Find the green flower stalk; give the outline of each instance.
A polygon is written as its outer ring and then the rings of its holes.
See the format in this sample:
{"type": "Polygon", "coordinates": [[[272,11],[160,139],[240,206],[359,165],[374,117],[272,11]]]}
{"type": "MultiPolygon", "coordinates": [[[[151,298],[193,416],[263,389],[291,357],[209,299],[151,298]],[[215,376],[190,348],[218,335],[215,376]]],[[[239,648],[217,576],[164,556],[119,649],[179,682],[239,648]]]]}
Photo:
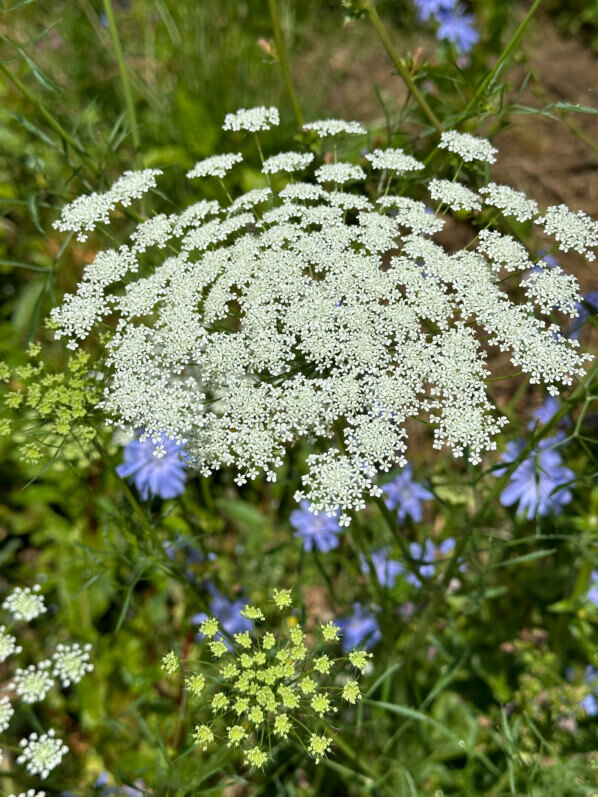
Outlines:
{"type": "MultiPolygon", "coordinates": [[[[201,623],[199,629],[202,635],[201,671],[186,675],[184,684],[189,697],[201,701],[200,718],[193,735],[195,745],[203,751],[223,745],[242,752],[244,765],[252,769],[263,769],[272,757],[272,749],[277,743],[294,740],[317,762],[329,754],[334,742],[331,721],[342,705],[353,706],[363,697],[354,672],[362,673],[371,655],[357,648],[342,658],[333,656],[340,632],[333,622],[322,624],[314,634],[308,634],[292,613],[282,617],[282,631],[270,631],[256,625],[266,621],[266,615],[260,606],[247,605],[240,614],[256,623],[253,630],[235,634],[230,639],[222,637],[218,620],[211,616],[201,623]]],[[[274,589],[272,599],[279,613],[292,607],[291,590],[274,589]]],[[[173,675],[179,668],[178,656],[172,651],[164,656],[162,667],[167,674],[173,675]]]]}

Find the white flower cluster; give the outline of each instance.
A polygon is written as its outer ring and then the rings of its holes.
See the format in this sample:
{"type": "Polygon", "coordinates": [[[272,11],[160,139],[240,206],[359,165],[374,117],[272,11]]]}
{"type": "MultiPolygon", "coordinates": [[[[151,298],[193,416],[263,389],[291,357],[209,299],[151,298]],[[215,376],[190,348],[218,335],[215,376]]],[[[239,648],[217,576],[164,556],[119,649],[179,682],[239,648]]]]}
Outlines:
{"type": "Polygon", "coordinates": [[[233,167],[236,163],[240,163],[243,159],[241,153],[226,153],[226,154],[211,156],[196,163],[193,169],[187,172],[187,177],[191,179],[209,176],[213,176],[223,178],[233,167]]]}
{"type": "Polygon", "coordinates": [[[53,675],[61,680],[62,686],[66,688],[81,681],[84,675],[93,671],[94,665],[90,663],[90,652],[92,648],[91,644],[87,644],[82,646],[78,643],[74,643],[69,645],[58,644],[55,652],[52,657],[53,663],[53,675]]]}
{"type": "Polygon", "coordinates": [[[223,126],[224,131],[242,131],[253,132],[266,131],[279,124],[279,113],[277,108],[273,106],[267,107],[260,106],[249,109],[240,109],[234,113],[227,114],[223,126]]]}
{"type": "Polygon", "coordinates": [[[12,614],[13,618],[16,620],[29,622],[47,611],[43,596],[39,594],[41,591],[41,585],[35,584],[33,588],[27,587],[24,588],[16,587],[11,594],[7,596],[2,605],[2,608],[12,614]]]}
{"type": "Polygon", "coordinates": [[[39,735],[35,732],[30,734],[26,739],[22,739],[19,744],[23,750],[17,759],[17,763],[26,765],[26,769],[31,775],[39,774],[42,779],[46,778],[51,770],[60,765],[62,759],[69,749],[60,739],[56,737],[55,731],[52,729],[46,733],[39,735]]]}
{"type": "Polygon", "coordinates": [[[395,149],[389,148],[385,150],[377,149],[370,153],[364,156],[369,161],[374,169],[381,170],[389,170],[398,174],[402,174],[409,171],[419,170],[423,168],[423,164],[413,157],[407,154],[402,149],[395,149]]]}
{"type": "Polygon", "coordinates": [[[312,162],[315,156],[311,153],[285,152],[272,156],[266,160],[263,165],[262,171],[267,174],[286,172],[290,173],[307,168],[312,162]]]}
{"type": "Polygon", "coordinates": [[[439,147],[459,155],[463,161],[470,162],[477,160],[491,164],[496,162],[497,149],[493,147],[487,139],[480,138],[467,133],[461,133],[457,131],[447,131],[442,133],[439,147]]]}
{"type": "MultiPolygon", "coordinates": [[[[52,657],[23,668],[17,667],[6,687],[25,704],[33,704],[44,700],[49,692],[55,685],[55,678],[59,678],[64,688],[77,683],[94,668],[89,660],[91,645],[69,644],[58,644],[52,657]]],[[[22,753],[17,759],[17,763],[25,764],[30,774],[40,774],[43,779],[57,766],[68,749],[60,740],[55,738],[55,732],[51,730],[39,736],[35,733],[20,742],[22,753]]],[[[30,621],[47,612],[40,585],[36,584],[31,588],[16,587],[3,602],[2,608],[11,613],[16,621],[30,621]]],[[[0,662],[5,661],[8,657],[22,652],[22,647],[16,644],[16,637],[6,631],[6,626],[2,625],[0,629],[0,662]]],[[[0,732],[6,731],[14,714],[14,708],[8,696],[0,696],[0,732]]],[[[25,794],[37,794],[33,789],[25,794]]]]}
{"type": "Polygon", "coordinates": [[[522,223],[536,217],[539,211],[537,203],[533,200],[528,198],[523,192],[517,191],[510,186],[498,184],[491,182],[480,189],[480,193],[484,196],[486,204],[501,210],[506,216],[512,216],[522,223]]]}
{"type": "Polygon", "coordinates": [[[87,233],[93,230],[99,222],[107,224],[110,220],[109,213],[119,204],[126,207],[156,185],[156,178],[163,173],[155,169],[148,169],[140,171],[127,171],[119,178],[109,191],[79,197],[73,202],[63,208],[60,218],[53,224],[54,228],[63,231],[70,231],[78,233],[78,240],[83,241],[87,239],[87,233]]]}
{"type": "Polygon", "coordinates": [[[46,797],[46,793],[42,791],[38,792],[34,789],[30,789],[26,792],[22,792],[17,795],[12,793],[7,797],[46,797]]]}
{"type": "Polygon", "coordinates": [[[334,119],[326,119],[304,124],[304,129],[314,132],[317,136],[322,138],[340,135],[365,135],[367,131],[361,124],[355,121],[349,121],[334,119]]]}
{"type": "MultiPolygon", "coordinates": [[[[51,313],[59,337],[66,336],[74,348],[96,322],[110,315],[118,320],[107,350],[108,383],[101,408],[123,428],[142,428],[156,441],[162,434],[184,442],[191,461],[203,474],[232,465],[240,484],[262,472],[273,481],[287,448],[303,440],[317,441],[298,499],[307,498],[315,512],[340,512],[344,524],[369,495],[379,495],[378,474],[405,462],[407,417],[421,417],[434,425],[434,447],[446,446],[477,464],[506,420],[498,416],[487,393],[488,355],[494,349],[509,353],[514,368],[527,372],[533,383],[544,382],[553,393],[584,374],[587,357],[553,325],[535,315],[553,305],[569,312],[579,296],[575,280],[559,274],[530,278],[519,293],[501,284],[505,273],[529,270],[533,265],[523,245],[491,228],[480,233],[478,245],[450,254],[431,238],[445,223],[423,203],[405,195],[410,183],[391,171],[385,197],[371,197],[377,178],[363,191],[364,170],[354,163],[316,163],[315,182],[289,183],[277,193],[255,188],[219,213],[211,202],[210,218],[170,215],[168,225],[156,221],[161,235],[142,235],[144,242],[154,241],[150,259],[142,256],[139,235],[132,246],[102,254],[86,270],[77,292],[51,313]],[[102,257],[108,258],[113,274],[127,275],[127,284],[107,285],[102,257]],[[359,181],[352,192],[337,190],[347,181],[359,181]],[[175,253],[160,257],[159,249],[167,242],[175,253]],[[254,205],[268,202],[258,215],[254,205]]],[[[456,181],[427,180],[431,195],[456,211],[485,209],[482,196],[456,181]]],[[[557,239],[576,247],[593,245],[589,224],[579,231],[567,216],[549,211],[546,217],[557,239]]],[[[489,193],[487,206],[499,205],[505,213],[522,213],[522,194],[489,193]]],[[[315,128],[322,133],[349,132],[351,123],[322,122],[315,128]]],[[[469,152],[492,154],[490,145],[468,143],[469,152]]],[[[454,138],[451,146],[464,148],[463,139],[454,138]]]]}
{"type": "Polygon", "coordinates": [[[595,260],[595,254],[590,250],[598,245],[598,222],[592,219],[582,211],[573,212],[565,204],[548,207],[542,221],[545,232],[549,235],[553,235],[559,243],[562,251],[567,252],[572,249],[585,256],[589,260],[595,260]]]}
{"type": "Polygon", "coordinates": [[[16,645],[16,637],[6,632],[6,626],[2,625],[0,628],[0,663],[4,662],[10,655],[17,654],[22,652],[22,647],[16,645]]]}

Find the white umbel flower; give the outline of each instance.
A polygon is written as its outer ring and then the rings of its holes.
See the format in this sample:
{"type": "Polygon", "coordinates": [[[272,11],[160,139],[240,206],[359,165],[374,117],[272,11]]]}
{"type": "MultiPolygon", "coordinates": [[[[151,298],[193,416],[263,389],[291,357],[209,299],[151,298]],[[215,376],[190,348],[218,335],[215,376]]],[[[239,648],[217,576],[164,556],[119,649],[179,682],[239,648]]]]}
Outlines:
{"type": "Polygon", "coordinates": [[[35,584],[32,588],[28,587],[16,587],[7,597],[2,604],[2,608],[12,614],[15,620],[23,621],[27,622],[36,618],[47,611],[43,596],[40,594],[41,590],[41,585],[35,584]]]}
{"type": "Polygon", "coordinates": [[[320,120],[304,124],[304,129],[313,131],[318,137],[322,138],[339,135],[365,135],[367,131],[361,124],[355,121],[349,121],[333,119],[320,120]]]}
{"type": "Polygon", "coordinates": [[[494,207],[502,211],[505,216],[510,216],[516,218],[519,222],[524,222],[535,218],[539,212],[537,203],[533,200],[528,198],[524,193],[516,190],[508,186],[491,182],[480,189],[480,193],[484,198],[484,204],[494,207]]]}
{"type": "Polygon", "coordinates": [[[340,162],[332,164],[324,164],[317,169],[315,173],[316,180],[320,183],[332,183],[341,184],[365,179],[365,173],[360,166],[349,163],[340,162]]]}
{"type": "Polygon", "coordinates": [[[494,230],[484,229],[479,232],[479,237],[478,249],[489,257],[494,270],[499,271],[503,268],[510,272],[518,270],[527,270],[533,266],[525,247],[511,236],[502,234],[494,230]]]}
{"type": "Polygon", "coordinates": [[[51,660],[44,660],[35,665],[29,665],[26,669],[16,668],[14,678],[12,686],[18,696],[26,703],[30,704],[42,701],[50,690],[54,685],[54,680],[50,672],[51,664],[51,660]]]}
{"type": "Polygon", "coordinates": [[[272,174],[282,172],[290,173],[306,169],[312,162],[314,158],[313,153],[284,152],[270,157],[264,161],[262,171],[266,174],[272,174]]]}
{"type": "Polygon", "coordinates": [[[229,214],[247,210],[268,201],[272,196],[272,192],[270,188],[260,188],[251,190],[234,200],[228,209],[229,214]]]}
{"type": "Polygon", "coordinates": [[[583,255],[591,262],[596,258],[592,248],[598,247],[598,223],[581,210],[574,212],[563,204],[557,206],[552,206],[547,209],[543,218],[538,219],[538,223],[542,224],[546,233],[553,236],[558,241],[560,250],[567,252],[572,249],[583,255]]]}
{"type": "MultiPolygon", "coordinates": [[[[324,165],[300,183],[289,182],[278,194],[255,194],[255,189],[233,203],[182,223],[189,210],[170,215],[177,256],[160,252],[161,236],[146,260],[143,253],[110,255],[100,267],[88,267],[75,294],[66,297],[54,317],[61,322],[56,334],[67,336],[75,348],[88,331],[91,318],[116,317],[114,335],[105,349],[108,379],[101,407],[107,417],[124,428],[143,428],[150,438],[163,436],[183,441],[191,463],[205,476],[221,468],[233,468],[237,485],[261,474],[274,481],[288,449],[307,439],[327,442],[321,453],[310,456],[298,499],[307,499],[316,511],[339,514],[344,525],[369,495],[377,495],[379,474],[405,463],[408,418],[422,418],[433,427],[433,446],[449,446],[456,456],[467,455],[473,464],[496,446],[496,437],[507,420],[497,413],[488,394],[492,361],[488,358],[498,349],[509,357],[514,368],[528,374],[532,384],[543,383],[551,393],[584,375],[588,356],[541,315],[541,305],[558,299],[560,307],[569,307],[575,292],[534,278],[526,293],[502,284],[500,271],[528,271],[533,266],[525,246],[491,228],[480,233],[477,249],[469,246],[451,255],[430,237],[443,228],[443,216],[482,208],[480,196],[458,182],[427,181],[432,195],[445,203],[438,214],[411,196],[369,198],[375,188],[352,161],[324,165]],[[344,188],[344,182],[356,181],[350,192],[326,189],[310,180],[324,181],[327,189],[344,188]],[[268,200],[268,209],[256,214],[255,204],[268,200]],[[110,285],[107,276],[126,275],[110,285]]],[[[322,133],[343,127],[321,125],[322,133]]]]}
{"type": "Polygon", "coordinates": [[[480,200],[477,194],[459,183],[442,179],[432,179],[429,184],[429,191],[432,198],[446,205],[455,212],[480,210],[481,205],[480,200]]]}
{"type": "Polygon", "coordinates": [[[109,214],[118,204],[129,206],[133,200],[141,197],[155,186],[157,176],[162,174],[161,170],[150,169],[139,171],[127,171],[119,178],[109,191],[101,194],[95,192],[89,195],[79,197],[71,203],[63,208],[60,218],[53,223],[54,228],[64,232],[69,231],[75,232],[80,241],[86,240],[88,234],[100,223],[109,223],[109,214]]]}
{"type": "Polygon", "coordinates": [[[441,134],[441,139],[439,144],[439,148],[444,149],[459,155],[465,162],[482,161],[491,164],[496,162],[496,157],[498,150],[486,139],[480,138],[467,133],[461,133],[457,131],[446,131],[441,134]]]}
{"type": "Polygon", "coordinates": [[[22,792],[17,795],[12,793],[7,797],[46,797],[46,793],[43,791],[38,792],[34,789],[30,789],[25,792],[22,792]]]}
{"type": "Polygon", "coordinates": [[[45,779],[51,771],[61,764],[62,759],[69,749],[56,735],[55,731],[52,729],[46,733],[39,735],[35,732],[30,734],[26,739],[22,739],[19,744],[23,750],[17,759],[17,764],[25,764],[27,771],[33,775],[40,775],[41,779],[45,779]]]}
{"type": "Polygon", "coordinates": [[[572,275],[567,275],[559,265],[552,268],[543,268],[537,267],[523,282],[523,286],[529,298],[539,306],[542,312],[549,314],[555,309],[559,310],[573,317],[578,315],[577,308],[582,300],[577,279],[572,275]]]}
{"type": "Polygon", "coordinates": [[[243,159],[241,153],[226,153],[226,154],[211,156],[196,163],[192,170],[187,172],[187,177],[191,179],[195,178],[211,176],[222,178],[233,168],[235,164],[242,162],[243,159]]]}
{"type": "Polygon", "coordinates": [[[66,645],[60,643],[52,657],[53,665],[52,675],[61,680],[62,686],[66,688],[73,684],[79,683],[86,674],[92,672],[95,667],[89,662],[92,647],[91,643],[81,646],[78,642],[66,645]]]}
{"type": "Polygon", "coordinates": [[[0,663],[4,662],[10,655],[17,654],[22,652],[22,647],[16,644],[16,638],[12,635],[6,632],[6,628],[3,624],[0,628],[0,663]]]}
{"type": "Polygon", "coordinates": [[[253,132],[266,131],[279,124],[279,113],[277,108],[273,106],[268,107],[262,106],[258,106],[250,109],[240,109],[236,112],[227,114],[222,129],[226,131],[242,131],[253,132]]]}
{"type": "Polygon", "coordinates": [[[3,695],[0,699],[0,733],[5,731],[8,727],[11,719],[14,713],[14,709],[8,697],[3,695]]]}
{"type": "Polygon", "coordinates": [[[380,149],[376,149],[371,153],[366,154],[365,157],[371,164],[373,169],[394,171],[397,174],[403,174],[410,171],[420,170],[424,168],[423,164],[413,157],[407,154],[403,150],[396,148],[389,148],[384,150],[380,149]]]}

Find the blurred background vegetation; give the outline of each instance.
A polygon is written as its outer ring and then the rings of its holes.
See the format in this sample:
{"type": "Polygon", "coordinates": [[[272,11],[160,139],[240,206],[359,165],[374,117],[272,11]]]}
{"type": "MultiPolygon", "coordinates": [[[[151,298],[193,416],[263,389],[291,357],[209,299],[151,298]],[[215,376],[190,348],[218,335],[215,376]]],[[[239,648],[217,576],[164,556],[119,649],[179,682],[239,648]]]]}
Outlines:
{"type": "MultiPolygon", "coordinates": [[[[17,434],[0,441],[0,583],[2,595],[11,585],[46,579],[53,606],[46,633],[54,640],[69,634],[94,643],[95,673],[67,699],[55,698],[43,707],[44,719],[59,722],[73,752],[46,793],[108,794],[96,778],[108,770],[110,783],[129,784],[153,794],[364,794],[368,789],[342,757],[336,769],[303,770],[290,754],[273,778],[251,787],[239,776],[223,785],[211,759],[174,768],[157,749],[172,753],[177,692],[162,680],[158,661],[174,640],[192,642],[191,614],[206,608],[206,578],[229,595],[257,594],[297,573],[308,609],[346,611],[367,592],[364,578],[348,571],[341,556],[332,552],[324,562],[300,552],[287,522],[303,453],[289,460],[277,486],[257,482],[239,491],[226,473],[206,482],[195,477],[180,500],[147,505],[152,532],[141,526],[122,483],[96,451],[71,447],[49,467],[25,462],[17,434]],[[165,555],[165,543],[179,541],[175,556],[165,555]],[[187,543],[200,553],[189,558],[187,543]]],[[[273,151],[292,145],[297,128],[279,70],[267,0],[113,0],[112,9],[130,83],[132,110],[128,106],[106,4],[100,0],[5,0],[0,32],[0,355],[17,365],[28,340],[43,340],[56,370],[65,366],[64,351],[39,327],[51,306],[77,282],[82,266],[96,254],[97,238],[71,246],[50,227],[59,206],[79,193],[104,187],[126,168],[157,167],[165,169],[164,194],[178,206],[190,193],[183,174],[196,160],[232,146],[220,127],[225,114],[242,106],[277,104],[283,122],[268,141],[273,151]]],[[[534,523],[519,519],[499,506],[488,522],[503,545],[492,549],[481,531],[466,592],[451,596],[434,630],[427,656],[403,678],[382,678],[374,694],[379,701],[421,712],[360,714],[357,731],[364,753],[391,772],[372,793],[408,795],[531,794],[560,796],[598,793],[598,724],[576,708],[583,696],[582,673],[597,653],[598,617],[584,597],[592,570],[598,567],[598,497],[595,421],[571,445],[568,463],[581,475],[575,500],[564,515],[534,523]],[[562,704],[571,706],[571,727],[559,723],[562,704]]],[[[507,156],[502,177],[544,202],[564,201],[598,216],[598,130],[592,114],[575,114],[574,104],[595,105],[598,0],[546,0],[497,89],[467,126],[481,132],[498,132],[496,143],[507,156]]],[[[306,120],[332,115],[364,121],[381,141],[398,118],[407,94],[366,20],[346,21],[346,8],[335,0],[278,0],[278,10],[299,102],[306,120]]],[[[411,0],[382,0],[376,5],[400,53],[425,82],[434,111],[449,126],[530,7],[516,0],[479,0],[468,4],[481,38],[468,60],[435,39],[433,27],[419,23],[411,0]]],[[[427,535],[457,536],[479,487],[466,469],[439,459],[427,468],[443,499],[409,535],[421,541],[427,535]]],[[[378,661],[381,674],[408,650],[410,621],[419,600],[403,581],[391,593],[400,613],[395,636],[378,661]]],[[[249,164],[239,170],[237,192],[256,186],[258,171],[249,164]]],[[[585,291],[596,288],[595,272],[572,259],[585,291]]],[[[107,433],[102,443],[113,467],[121,461],[121,449],[107,433]]],[[[529,394],[517,397],[520,433],[529,419],[529,394]]],[[[384,538],[376,519],[365,520],[371,540],[384,538]]],[[[35,785],[6,778],[5,793],[35,785]]],[[[32,723],[31,715],[17,716],[17,733],[32,723]]],[[[32,634],[29,644],[43,653],[45,640],[32,634]]]]}

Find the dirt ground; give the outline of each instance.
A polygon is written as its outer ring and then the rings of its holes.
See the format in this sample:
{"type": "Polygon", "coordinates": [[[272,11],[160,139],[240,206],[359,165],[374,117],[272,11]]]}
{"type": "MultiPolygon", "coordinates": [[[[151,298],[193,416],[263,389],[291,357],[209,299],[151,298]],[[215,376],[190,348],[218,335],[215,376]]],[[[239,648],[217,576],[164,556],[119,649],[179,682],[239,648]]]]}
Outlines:
{"type": "MultiPolygon", "coordinates": [[[[598,114],[569,113],[565,120],[526,115],[513,116],[511,127],[495,136],[493,142],[500,150],[500,158],[492,170],[493,178],[527,192],[543,206],[564,203],[598,218],[598,114]]],[[[392,108],[399,108],[405,97],[405,88],[373,32],[364,24],[352,24],[343,29],[342,36],[333,38],[322,34],[311,39],[309,49],[295,61],[294,70],[301,88],[308,86],[313,99],[332,114],[367,122],[383,119],[382,110],[375,88],[392,108]]],[[[561,38],[548,16],[539,16],[528,32],[524,45],[524,59],[509,71],[509,82],[514,92],[531,70],[531,76],[520,103],[538,108],[560,101],[598,108],[598,58],[576,38],[561,38]]],[[[578,276],[584,291],[598,289],[598,271],[596,266],[569,252],[566,267],[578,276]]],[[[434,43],[422,33],[402,42],[402,52],[415,53],[420,46],[429,59],[433,59],[434,43]]],[[[401,48],[401,32],[396,31],[397,44],[401,48]]]]}

